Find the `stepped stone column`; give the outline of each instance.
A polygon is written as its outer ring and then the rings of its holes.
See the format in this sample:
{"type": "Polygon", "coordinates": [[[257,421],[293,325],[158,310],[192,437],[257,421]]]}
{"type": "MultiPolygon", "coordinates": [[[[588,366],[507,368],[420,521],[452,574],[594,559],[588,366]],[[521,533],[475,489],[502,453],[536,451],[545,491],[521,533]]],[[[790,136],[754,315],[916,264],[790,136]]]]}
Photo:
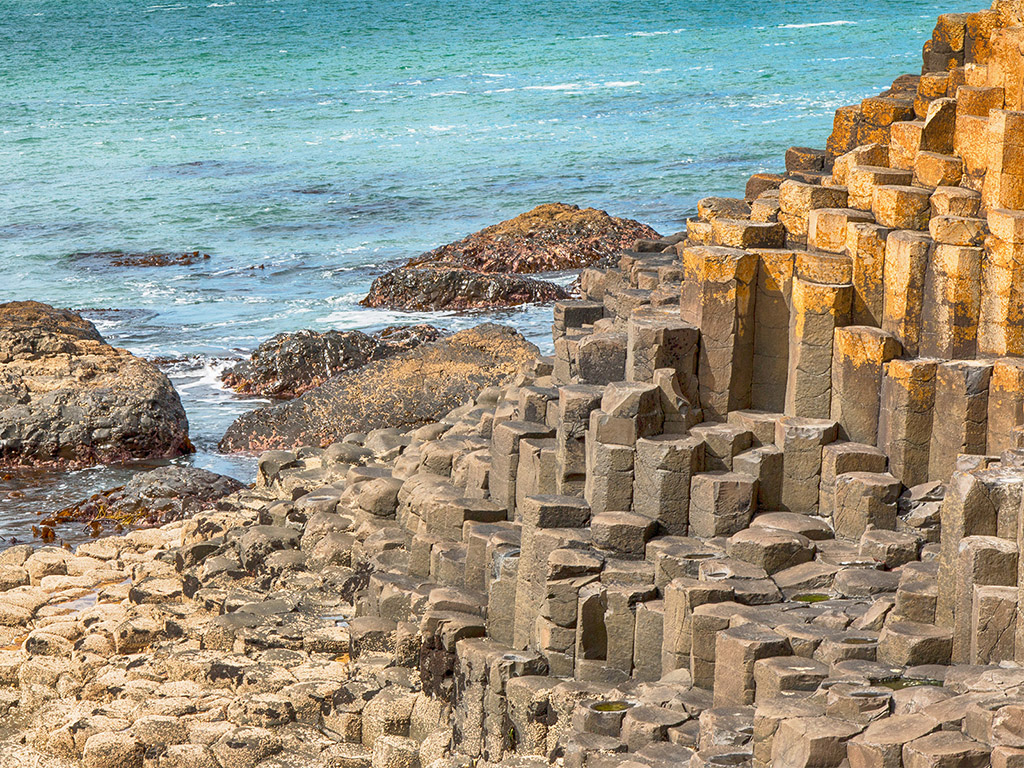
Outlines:
{"type": "Polygon", "coordinates": [[[976,588],[984,586],[1015,586],[1017,578],[1018,555],[1016,542],[994,536],[968,536],[960,541],[953,566],[955,573],[952,662],[957,663],[970,663],[971,642],[974,628],[972,622],[973,606],[976,588]]]}
{"type": "Polygon", "coordinates": [[[994,234],[986,240],[986,256],[982,270],[981,301],[978,335],[978,354],[998,356],[1007,355],[1024,356],[1024,212],[989,211],[989,225],[994,234]],[[1020,221],[1019,227],[1006,224],[1007,219],[1020,221]],[[1018,239],[1018,243],[1004,237],[1018,239]],[[1003,237],[997,237],[996,231],[1003,237]]]}
{"type": "Polygon", "coordinates": [[[656,369],[671,368],[676,372],[682,394],[693,404],[697,403],[699,395],[697,385],[697,357],[700,334],[698,329],[682,320],[674,308],[644,307],[634,311],[628,320],[627,337],[626,378],[631,381],[652,382],[656,369]]]}
{"type": "Polygon", "coordinates": [[[586,455],[587,465],[584,495],[596,515],[608,511],[630,511],[632,504],[635,446],[639,438],[661,434],[663,426],[662,391],[657,385],[638,382],[616,382],[607,387],[601,401],[601,408],[590,413],[590,423],[586,439],[586,455]]]}
{"type": "Polygon", "coordinates": [[[635,512],[656,521],[662,533],[683,536],[687,534],[689,521],[690,485],[693,475],[703,470],[704,441],[694,436],[661,435],[637,440],[634,466],[633,507],[635,512]]]}
{"type": "MultiPolygon", "coordinates": [[[[984,206],[990,209],[1001,208],[1017,210],[1024,209],[1024,167],[1021,162],[1021,152],[1024,147],[1024,112],[1004,110],[991,110],[988,119],[988,160],[982,192],[984,206]]],[[[1016,56],[1014,79],[1020,82],[1020,53],[1018,49],[1016,56]]],[[[1007,91],[1007,106],[1011,106],[1011,98],[1007,91]]],[[[1018,109],[1024,104],[1014,104],[1018,109]]]]}
{"type": "Polygon", "coordinates": [[[835,328],[848,325],[853,287],[849,284],[822,284],[803,279],[798,274],[793,281],[792,312],[789,329],[789,358],[785,410],[786,416],[800,416],[810,418],[828,418],[830,410],[831,371],[835,328]]]}
{"type": "Polygon", "coordinates": [[[839,423],[840,435],[843,439],[874,445],[877,440],[882,378],[885,364],[901,354],[901,346],[895,337],[877,328],[862,326],[849,326],[835,330],[832,371],[831,418],[839,423]]]}
{"type": "Polygon", "coordinates": [[[877,446],[888,456],[890,472],[908,486],[920,484],[928,479],[935,395],[936,371],[939,360],[907,360],[895,359],[886,364],[882,383],[877,446]]]}
{"type": "Polygon", "coordinates": [[[969,663],[981,665],[995,665],[1002,661],[1010,661],[1014,660],[1015,640],[1014,633],[1018,611],[1018,589],[1015,583],[1011,586],[983,586],[975,588],[972,605],[971,631],[969,663]]]}
{"type": "Polygon", "coordinates": [[[823,446],[835,441],[838,428],[835,421],[786,416],[776,422],[775,445],[783,454],[783,471],[781,497],[781,509],[806,514],[816,514],[818,509],[823,446]]]}
{"type": "Polygon", "coordinates": [[[752,372],[751,408],[780,412],[784,408],[789,352],[789,329],[793,274],[797,255],[797,251],[780,249],[760,249],[755,251],[759,260],[755,309],[755,321],[752,372]]]}
{"type": "Polygon", "coordinates": [[[936,609],[936,624],[947,627],[953,626],[956,597],[956,561],[961,541],[968,536],[995,536],[997,531],[997,510],[989,502],[989,490],[973,472],[955,472],[949,479],[941,510],[941,527],[940,560],[936,609]]]}
{"type": "Polygon", "coordinates": [[[929,458],[929,479],[944,480],[955,469],[957,458],[960,454],[984,455],[986,446],[987,432],[988,390],[992,367],[992,363],[976,360],[942,362],[936,369],[935,397],[934,406],[936,417],[933,421],[929,458]]]}
{"type": "Polygon", "coordinates": [[[978,324],[982,265],[984,253],[982,248],[945,244],[937,244],[933,251],[926,278],[919,355],[947,359],[960,359],[973,358],[977,351],[978,324]]]}
{"type": "Polygon", "coordinates": [[[875,223],[853,222],[848,224],[846,250],[852,260],[853,272],[852,278],[854,290],[851,321],[860,325],[880,326],[882,322],[884,302],[884,264],[886,240],[891,230],[875,223]]]}
{"type": "Polygon", "coordinates": [[[751,394],[751,371],[753,350],[755,286],[758,260],[754,254],[737,249],[717,247],[684,248],[682,256],[686,278],[682,286],[680,309],[684,320],[699,328],[701,337],[698,365],[700,403],[706,420],[723,421],[728,412],[749,407],[751,394]]]}
{"type": "Polygon", "coordinates": [[[518,470],[520,441],[529,438],[547,438],[553,436],[554,430],[544,424],[522,421],[508,421],[494,426],[491,443],[491,466],[489,480],[491,499],[511,515],[515,512],[516,492],[516,479],[518,470]]]}
{"type": "Polygon", "coordinates": [[[891,232],[887,239],[884,259],[885,295],[881,328],[899,339],[907,355],[918,356],[922,324],[922,313],[926,275],[933,243],[930,237],[922,233],[903,230],[891,232]]]}
{"type": "Polygon", "coordinates": [[[589,545],[589,531],[583,530],[591,518],[591,511],[585,501],[577,497],[559,496],[533,496],[526,499],[522,509],[521,549],[518,564],[513,645],[521,650],[536,640],[536,621],[543,601],[549,555],[557,548],[582,548],[589,545]]]}
{"type": "Polygon", "coordinates": [[[586,475],[586,434],[591,412],[598,409],[604,392],[603,386],[579,384],[559,387],[558,422],[556,433],[556,488],[558,493],[564,495],[583,495],[586,475]]]}
{"type": "Polygon", "coordinates": [[[819,503],[818,516],[832,518],[835,506],[835,489],[837,476],[855,472],[882,473],[886,472],[887,458],[882,451],[873,445],[844,441],[840,441],[824,446],[822,453],[822,465],[819,489],[819,503]]]}
{"type": "Polygon", "coordinates": [[[1024,425],[1024,359],[1016,358],[1004,358],[995,361],[990,379],[987,426],[988,430],[986,452],[991,455],[998,455],[1014,447],[1013,438],[1013,429],[1024,425]]]}

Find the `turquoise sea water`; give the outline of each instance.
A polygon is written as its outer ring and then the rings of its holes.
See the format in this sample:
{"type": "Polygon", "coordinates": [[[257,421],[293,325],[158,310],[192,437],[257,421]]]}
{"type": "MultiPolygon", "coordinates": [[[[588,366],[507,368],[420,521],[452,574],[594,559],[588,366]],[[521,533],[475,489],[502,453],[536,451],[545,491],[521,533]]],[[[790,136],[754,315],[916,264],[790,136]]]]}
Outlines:
{"type": "MultiPolygon", "coordinates": [[[[389,323],[430,321],[450,328],[478,322],[481,316],[407,315],[357,307],[373,277],[394,263],[547,201],[572,202],[643,220],[663,232],[677,231],[703,195],[738,193],[752,171],[781,169],[782,152],[789,145],[823,146],[835,108],[878,92],[900,73],[920,71],[920,49],[940,12],[973,10],[974,3],[877,0],[728,3],[528,0],[313,2],[309,0],[0,0],[0,300],[34,299],[85,310],[112,342],[146,356],[182,359],[169,368],[187,406],[200,464],[248,478],[252,462],[217,456],[215,444],[234,415],[256,404],[216,388],[216,371],[275,333],[303,328],[376,328],[389,323]],[[101,251],[195,251],[210,253],[211,259],[189,267],[123,268],[76,254],[101,251]]],[[[21,535],[24,515],[53,509],[125,476],[107,469],[18,481],[19,498],[8,497],[16,482],[0,483],[1,535],[21,535]]],[[[499,315],[544,345],[550,310],[538,307],[499,315]]]]}

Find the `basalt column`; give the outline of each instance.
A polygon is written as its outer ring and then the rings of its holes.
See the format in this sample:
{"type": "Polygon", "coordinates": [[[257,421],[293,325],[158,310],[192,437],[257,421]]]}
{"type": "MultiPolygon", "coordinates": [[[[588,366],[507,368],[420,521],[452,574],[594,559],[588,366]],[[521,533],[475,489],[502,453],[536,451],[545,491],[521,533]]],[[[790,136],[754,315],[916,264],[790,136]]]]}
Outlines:
{"type": "Polygon", "coordinates": [[[789,361],[785,410],[786,415],[826,420],[830,415],[832,357],[835,329],[848,324],[853,287],[849,284],[821,284],[804,279],[798,275],[793,280],[792,312],[789,329],[789,361]]]}
{"type": "Polygon", "coordinates": [[[723,421],[730,411],[750,407],[754,324],[755,283],[758,261],[754,254],[739,249],[719,247],[691,247],[683,250],[682,258],[686,277],[682,287],[680,308],[683,319],[700,329],[701,336],[698,363],[700,403],[707,421],[723,421]]]}

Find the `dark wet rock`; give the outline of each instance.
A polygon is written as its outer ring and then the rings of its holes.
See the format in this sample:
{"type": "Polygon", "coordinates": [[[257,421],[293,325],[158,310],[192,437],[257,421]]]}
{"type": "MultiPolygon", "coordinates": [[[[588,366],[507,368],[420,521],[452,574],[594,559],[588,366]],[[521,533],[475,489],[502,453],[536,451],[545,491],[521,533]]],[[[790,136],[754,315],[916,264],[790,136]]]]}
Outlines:
{"type": "Polygon", "coordinates": [[[127,525],[148,524],[163,524],[188,517],[199,511],[213,506],[216,501],[243,488],[243,484],[233,478],[190,466],[167,465],[136,475],[126,485],[97,494],[87,500],[66,509],[54,516],[55,523],[76,521],[101,525],[105,522],[127,525]]]}
{"type": "Polygon", "coordinates": [[[660,236],[652,228],[632,220],[613,217],[602,211],[559,203],[538,206],[530,211],[428,252],[375,280],[369,294],[362,302],[365,306],[416,309],[460,309],[490,306],[511,306],[528,302],[555,300],[564,289],[551,283],[512,278],[512,274],[528,274],[579,269],[611,259],[621,250],[633,247],[638,239],[656,239],[660,236]]]}
{"type": "Polygon", "coordinates": [[[109,346],[91,323],[74,313],[36,302],[13,302],[0,305],[0,466],[66,465],[81,466],[134,459],[175,457],[192,451],[184,409],[168,378],[154,366],[124,350],[109,346]]]}
{"type": "Polygon", "coordinates": [[[260,451],[304,445],[329,445],[351,432],[388,427],[421,425],[435,421],[442,415],[465,402],[485,387],[498,384],[511,377],[527,361],[536,357],[538,350],[513,329],[493,324],[485,324],[424,345],[386,360],[372,362],[357,371],[342,374],[295,400],[246,413],[231,425],[221,443],[221,449],[231,451],[260,451]]]}
{"type": "Polygon", "coordinates": [[[178,266],[190,266],[210,259],[210,255],[198,251],[183,253],[152,252],[130,253],[119,251],[106,251],[102,252],[87,252],[71,254],[71,258],[78,260],[100,260],[112,266],[125,267],[155,267],[178,266]]]}
{"type": "Polygon", "coordinates": [[[371,361],[383,359],[435,340],[443,334],[440,330],[426,324],[410,326],[391,326],[371,335],[358,331],[336,331],[318,332],[307,330],[278,335],[259,345],[250,358],[225,371],[222,378],[226,385],[242,393],[287,399],[297,397],[340,373],[358,368],[371,361]]]}
{"type": "Polygon", "coordinates": [[[404,267],[390,272],[375,280],[370,294],[362,303],[367,306],[426,311],[508,307],[531,303],[549,302],[570,297],[567,290],[552,282],[514,275],[485,273],[434,265],[422,267],[404,267]]]}

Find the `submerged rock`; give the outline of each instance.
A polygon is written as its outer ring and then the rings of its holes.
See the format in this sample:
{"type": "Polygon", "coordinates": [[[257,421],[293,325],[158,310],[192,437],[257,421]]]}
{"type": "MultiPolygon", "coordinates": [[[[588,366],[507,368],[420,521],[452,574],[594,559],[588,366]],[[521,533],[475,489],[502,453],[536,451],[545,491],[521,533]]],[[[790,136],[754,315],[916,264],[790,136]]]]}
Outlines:
{"type": "Polygon", "coordinates": [[[225,371],[222,378],[226,385],[239,392],[285,399],[295,398],[342,372],[358,368],[373,360],[383,359],[435,340],[442,335],[438,329],[426,324],[405,327],[391,326],[371,335],[358,331],[328,331],[323,333],[307,330],[278,335],[259,345],[250,358],[225,371]]]}
{"type": "Polygon", "coordinates": [[[512,329],[494,324],[485,324],[427,344],[385,360],[372,362],[357,371],[345,373],[308,392],[294,401],[252,411],[243,415],[230,426],[220,445],[226,451],[258,451],[306,444],[327,445],[352,432],[389,427],[413,426],[428,423],[461,404],[484,387],[500,383],[514,374],[522,364],[538,355],[537,348],[512,329]]]}
{"type": "Polygon", "coordinates": [[[189,517],[196,512],[208,508],[216,501],[243,488],[243,484],[236,479],[195,467],[168,465],[135,475],[126,485],[103,492],[62,511],[55,516],[55,523],[74,521],[101,524],[105,522],[127,525],[145,524],[158,525],[189,517]]]}
{"type": "Polygon", "coordinates": [[[632,248],[637,240],[660,237],[653,229],[636,221],[613,217],[602,211],[559,203],[540,205],[530,211],[428,252],[375,280],[369,294],[362,302],[365,306],[416,309],[458,309],[491,306],[509,306],[536,301],[548,301],[563,297],[564,289],[551,283],[513,278],[509,274],[525,274],[580,269],[611,258],[624,248],[632,248]]]}
{"type": "Polygon", "coordinates": [[[106,251],[100,252],[75,253],[70,256],[74,259],[95,259],[104,261],[113,266],[124,267],[154,267],[177,266],[190,266],[210,259],[210,255],[199,251],[180,253],[154,252],[130,253],[119,251],[106,251]]]}
{"type": "Polygon", "coordinates": [[[166,375],[144,360],[106,343],[93,325],[75,313],[36,302],[13,302],[0,305],[0,465],[56,465],[79,466],[144,458],[169,458],[191,452],[186,415],[178,396],[166,375]]]}

